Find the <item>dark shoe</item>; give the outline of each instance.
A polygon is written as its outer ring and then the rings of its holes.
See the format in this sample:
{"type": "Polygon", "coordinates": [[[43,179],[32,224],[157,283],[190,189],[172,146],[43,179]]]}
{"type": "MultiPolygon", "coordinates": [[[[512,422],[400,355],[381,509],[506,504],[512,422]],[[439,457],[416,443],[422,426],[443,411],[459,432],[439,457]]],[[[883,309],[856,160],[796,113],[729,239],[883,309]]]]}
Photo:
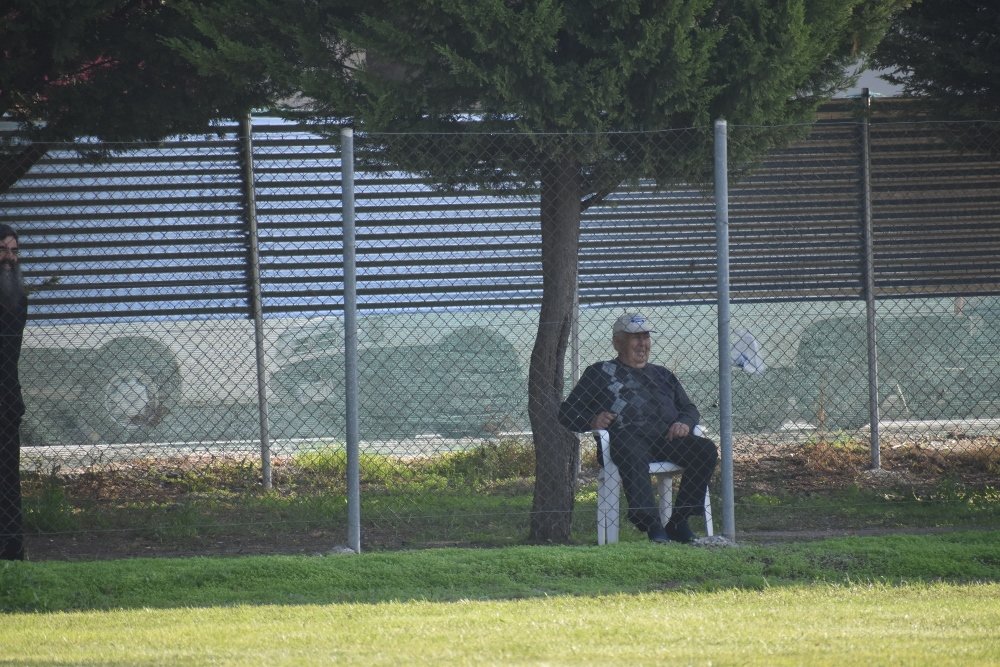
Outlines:
{"type": "Polygon", "coordinates": [[[669,543],[670,539],[665,529],[661,526],[657,525],[647,530],[647,534],[650,541],[659,544],[669,543]]]}
{"type": "Polygon", "coordinates": [[[686,520],[678,522],[668,522],[664,531],[671,541],[689,544],[695,539],[695,535],[688,525],[686,520]]]}

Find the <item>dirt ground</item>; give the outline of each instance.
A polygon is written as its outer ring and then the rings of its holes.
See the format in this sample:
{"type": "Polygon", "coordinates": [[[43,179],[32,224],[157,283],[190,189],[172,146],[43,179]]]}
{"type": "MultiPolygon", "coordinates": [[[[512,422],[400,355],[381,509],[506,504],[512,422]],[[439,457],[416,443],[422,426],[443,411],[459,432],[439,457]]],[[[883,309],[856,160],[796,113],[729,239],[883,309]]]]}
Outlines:
{"type": "MultiPolygon", "coordinates": [[[[734,478],[737,500],[756,494],[806,497],[849,488],[872,490],[906,489],[908,493],[919,494],[940,485],[943,479],[952,480],[968,488],[1000,488],[1000,437],[945,437],[888,440],[880,449],[881,467],[873,471],[870,450],[858,441],[778,444],[768,438],[742,438],[734,442],[734,478]]],[[[29,560],[90,560],[144,557],[332,554],[345,551],[343,531],[285,522],[267,528],[238,526],[228,531],[213,530],[210,537],[189,536],[182,540],[159,539],[128,529],[102,529],[25,535],[29,560]]],[[[155,499],[168,504],[191,492],[187,485],[172,483],[193,473],[200,474],[213,462],[194,460],[152,460],[118,466],[113,470],[91,471],[63,477],[66,496],[87,503],[114,503],[117,507],[155,499]]],[[[949,530],[937,527],[901,529],[864,528],[855,530],[799,525],[785,529],[740,531],[740,541],[763,542],[819,538],[846,534],[921,533],[949,530]]],[[[365,527],[363,549],[399,548],[399,536],[394,532],[365,527]]],[[[284,461],[275,460],[275,488],[295,477],[295,484],[309,484],[284,461]]],[[[211,482],[239,494],[247,480],[215,478],[211,482]]],[[[437,546],[476,546],[451,542],[437,546]]],[[[584,470],[584,480],[594,472],[584,470]]]]}

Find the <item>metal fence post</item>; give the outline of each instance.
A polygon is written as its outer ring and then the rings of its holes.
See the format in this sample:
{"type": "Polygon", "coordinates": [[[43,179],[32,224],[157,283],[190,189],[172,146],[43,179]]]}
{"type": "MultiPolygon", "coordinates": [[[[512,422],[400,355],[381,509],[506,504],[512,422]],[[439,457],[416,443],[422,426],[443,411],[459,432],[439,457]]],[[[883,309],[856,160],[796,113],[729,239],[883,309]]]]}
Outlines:
{"type": "Polygon", "coordinates": [[[360,458],[358,368],[358,333],[357,326],[354,189],[353,128],[342,128],[341,134],[342,229],[343,233],[345,360],[345,405],[347,462],[348,546],[359,554],[361,549],[360,524],[360,458]]]}
{"type": "Polygon", "coordinates": [[[714,185],[716,212],[718,323],[720,434],[723,517],[723,536],[735,541],[735,521],[732,429],[732,411],[731,360],[729,349],[730,312],[729,307],[729,258],[728,235],[729,218],[728,203],[728,155],[727,146],[728,134],[726,121],[720,119],[715,121],[714,144],[714,185]]]}
{"type": "Polygon", "coordinates": [[[866,309],[868,383],[871,465],[873,470],[880,469],[880,442],[879,425],[880,417],[878,387],[879,381],[874,274],[873,226],[871,198],[870,141],[870,120],[871,96],[868,88],[864,88],[862,95],[863,102],[862,143],[862,199],[863,221],[863,264],[864,294],[866,309]]]}
{"type": "Polygon", "coordinates": [[[272,473],[268,413],[261,289],[260,270],[254,177],[251,115],[248,111],[240,120],[240,145],[242,184],[245,216],[248,228],[249,293],[252,318],[254,323],[255,353],[260,444],[263,488],[268,489],[272,488],[272,473]]]}
{"type": "Polygon", "coordinates": [[[574,298],[573,310],[570,335],[570,362],[571,380],[574,385],[579,378],[580,362],[579,325],[580,313],[579,290],[579,268],[577,268],[577,275],[575,279],[574,298]]]}

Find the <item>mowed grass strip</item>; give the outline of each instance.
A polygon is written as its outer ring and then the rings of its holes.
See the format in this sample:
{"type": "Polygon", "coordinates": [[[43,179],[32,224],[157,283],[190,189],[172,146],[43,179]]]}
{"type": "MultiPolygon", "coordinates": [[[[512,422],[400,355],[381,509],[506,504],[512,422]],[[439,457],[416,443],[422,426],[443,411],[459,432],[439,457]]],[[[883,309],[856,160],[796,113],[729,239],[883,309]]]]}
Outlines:
{"type": "Polygon", "coordinates": [[[705,548],[674,544],[654,545],[645,540],[603,547],[523,546],[492,549],[449,548],[323,556],[264,556],[221,558],[153,558],[100,561],[0,563],[0,611],[58,611],[147,607],[157,608],[254,604],[315,604],[409,600],[441,601],[646,592],[660,590],[712,590],[720,588],[762,588],[786,583],[864,581],[894,583],[910,581],[1000,581],[1000,531],[971,531],[928,535],[903,535],[834,539],[769,545],[705,548]]]}
{"type": "Polygon", "coordinates": [[[1000,660],[1000,584],[919,583],[896,586],[883,584],[799,585],[756,590],[732,589],[709,592],[660,591],[655,593],[548,597],[514,600],[399,601],[395,602],[155,609],[10,615],[0,619],[5,647],[0,664],[146,665],[451,664],[531,664],[900,665],[990,665],[1000,660]]]}
{"type": "Polygon", "coordinates": [[[979,531],[936,535],[851,538],[791,544],[710,549],[631,542],[607,547],[519,547],[499,549],[446,549],[339,556],[161,559],[0,564],[0,665],[87,664],[171,665],[320,664],[336,661],[359,664],[518,664],[690,663],[695,664],[997,664],[1000,660],[1000,531],[979,531]]]}

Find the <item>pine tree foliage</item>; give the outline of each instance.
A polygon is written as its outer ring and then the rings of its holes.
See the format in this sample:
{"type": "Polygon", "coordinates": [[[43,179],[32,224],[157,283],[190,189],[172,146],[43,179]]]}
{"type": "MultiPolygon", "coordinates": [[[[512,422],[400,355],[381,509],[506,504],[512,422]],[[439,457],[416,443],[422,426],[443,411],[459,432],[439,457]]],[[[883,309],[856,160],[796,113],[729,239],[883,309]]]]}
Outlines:
{"type": "Polygon", "coordinates": [[[226,87],[223,77],[199,75],[196,67],[163,42],[166,38],[198,35],[191,21],[161,0],[10,0],[0,11],[0,51],[4,55],[0,72],[0,116],[22,123],[38,140],[71,140],[84,134],[110,141],[151,140],[174,134],[204,130],[211,120],[222,117],[236,117],[256,104],[264,104],[272,91],[260,82],[226,87]]]}
{"type": "Polygon", "coordinates": [[[904,93],[925,98],[943,115],[978,120],[1000,119],[1000,4],[994,0],[922,0],[898,15],[892,27],[874,54],[872,61],[875,66],[891,71],[883,78],[903,87],[904,93]]]}

